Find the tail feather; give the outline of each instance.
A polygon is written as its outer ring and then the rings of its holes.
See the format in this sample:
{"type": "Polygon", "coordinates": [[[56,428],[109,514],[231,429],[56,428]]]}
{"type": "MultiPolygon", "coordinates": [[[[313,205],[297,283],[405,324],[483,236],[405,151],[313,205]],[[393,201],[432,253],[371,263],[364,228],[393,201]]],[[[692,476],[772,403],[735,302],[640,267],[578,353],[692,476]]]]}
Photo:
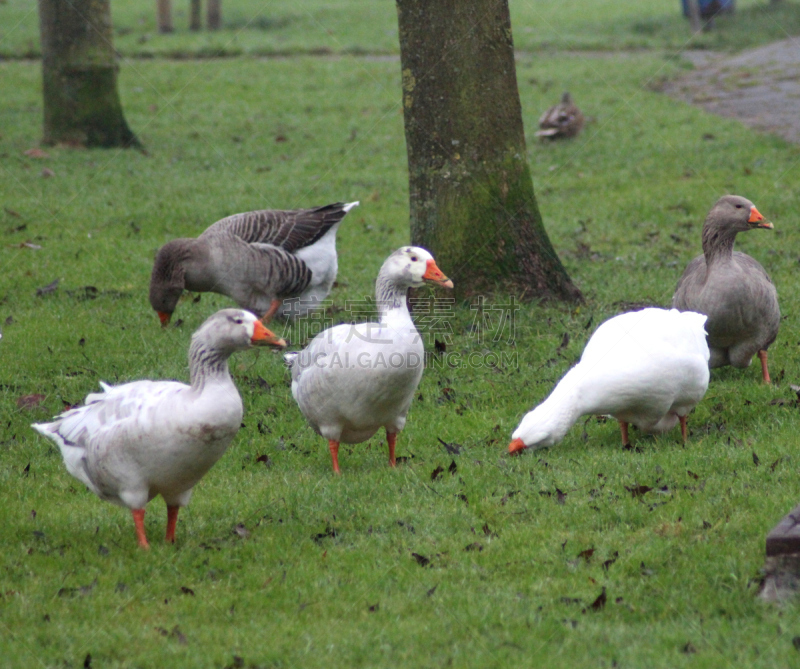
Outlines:
{"type": "Polygon", "coordinates": [[[32,427],[38,432],[55,443],[59,448],[66,468],[71,475],[82,482],[91,490],[97,494],[99,494],[94,484],[90,479],[87,473],[85,465],[85,458],[86,452],[83,447],[67,440],[59,433],[58,429],[61,421],[56,421],[52,423],[32,424],[32,427]]]}

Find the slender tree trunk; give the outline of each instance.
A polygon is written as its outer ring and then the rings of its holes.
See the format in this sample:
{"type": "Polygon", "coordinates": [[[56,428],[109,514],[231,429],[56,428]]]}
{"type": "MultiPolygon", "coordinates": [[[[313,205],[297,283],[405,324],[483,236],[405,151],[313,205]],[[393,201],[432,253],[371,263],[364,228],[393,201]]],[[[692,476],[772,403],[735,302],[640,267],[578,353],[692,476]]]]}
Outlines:
{"type": "Polygon", "coordinates": [[[401,54],[404,115],[409,169],[412,242],[432,250],[441,269],[454,278],[457,294],[464,296],[495,290],[513,291],[520,298],[552,298],[576,302],[583,299],[559,260],[543,227],[528,166],[507,0],[397,0],[401,54]]]}
{"type": "Polygon", "coordinates": [[[219,30],[221,27],[221,0],[208,0],[207,5],[207,30],[219,30]]]}
{"type": "Polygon", "coordinates": [[[189,27],[191,31],[200,31],[202,27],[201,22],[201,0],[190,0],[190,22],[189,27]]]}
{"type": "Polygon", "coordinates": [[[125,120],[117,89],[117,75],[118,67],[113,46],[109,0],[39,0],[40,26],[42,49],[44,116],[44,144],[63,143],[88,147],[139,146],[138,142],[125,120]]]}
{"type": "Polygon", "coordinates": [[[171,0],[157,0],[157,15],[158,29],[159,33],[170,33],[174,30],[172,21],[171,0]]]}

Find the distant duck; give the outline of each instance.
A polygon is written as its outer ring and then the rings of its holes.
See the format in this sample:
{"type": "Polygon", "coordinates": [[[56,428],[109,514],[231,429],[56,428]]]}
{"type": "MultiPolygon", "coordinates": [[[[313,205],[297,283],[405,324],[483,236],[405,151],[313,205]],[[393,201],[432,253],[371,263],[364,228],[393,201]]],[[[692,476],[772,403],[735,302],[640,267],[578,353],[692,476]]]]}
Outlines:
{"type": "Polygon", "coordinates": [[[426,282],[449,288],[454,285],[439,269],[430,253],[420,247],[406,246],[394,252],[382,265],[376,283],[376,300],[380,317],[380,323],[342,324],[319,333],[303,351],[284,355],[292,375],[292,394],[312,428],[329,442],[334,472],[339,474],[338,452],[340,443],[359,443],[368,439],[382,427],[386,430],[390,465],[395,467],[395,446],[397,433],[403,429],[410,406],[424,370],[424,350],[422,341],[408,311],[407,298],[409,288],[422,286],[426,282]]]}
{"type": "Polygon", "coordinates": [[[628,445],[628,425],[633,424],[644,432],[666,432],[679,423],[684,441],[687,437],[686,417],[704,396],[709,382],[708,355],[704,326],[706,316],[696,313],[649,308],[640,311],[625,313],[605,321],[590,338],[578,364],[568,371],[546,400],[526,414],[512,436],[508,451],[513,453],[528,447],[551,446],[561,441],[570,427],[583,415],[609,414],[619,421],[624,445],[628,445]]]}
{"type": "Polygon", "coordinates": [[[158,251],[151,276],[150,289],[150,304],[166,327],[184,290],[219,293],[232,298],[241,307],[268,321],[277,314],[295,317],[302,316],[319,306],[329,293],[337,275],[336,233],[343,218],[359,202],[351,202],[297,210],[265,210],[232,215],[213,224],[197,238],[180,238],[167,243],[158,251]]]}
{"type": "Polygon", "coordinates": [[[540,130],[535,133],[537,137],[557,138],[564,137],[575,137],[581,130],[584,123],[584,116],[574,103],[569,92],[564,92],[560,102],[543,113],[539,120],[539,126],[540,130]]]}
{"type": "Polygon", "coordinates": [[[740,368],[749,366],[753,355],[757,354],[761,362],[763,382],[770,383],[767,358],[767,349],[777,337],[780,321],[780,312],[776,289],[764,268],[750,256],[733,250],[736,234],[758,228],[773,229],[773,225],[761,215],[751,201],[735,195],[726,195],[718,200],[707,216],[702,231],[703,254],[693,259],[686,268],[678,283],[673,299],[673,307],[682,311],[695,311],[706,315],[711,368],[729,365],[740,368]]]}
{"type": "Polygon", "coordinates": [[[114,387],[101,383],[104,392],[87,395],[86,405],[66,411],[50,423],[34,424],[35,429],[58,445],[68,471],[102,499],[131,509],[140,546],[149,548],[144,527],[145,506],[154,496],[161,495],[167,504],[168,516],[166,540],[173,543],[179,509],[189,503],[193,488],[223,454],[240,427],[243,411],[242,401],[229,373],[227,360],[232,353],[256,345],[285,346],[285,342],[267,329],[249,312],[227,308],[209,317],[193,335],[189,355],[191,385],[170,381],[137,381],[114,387]]]}

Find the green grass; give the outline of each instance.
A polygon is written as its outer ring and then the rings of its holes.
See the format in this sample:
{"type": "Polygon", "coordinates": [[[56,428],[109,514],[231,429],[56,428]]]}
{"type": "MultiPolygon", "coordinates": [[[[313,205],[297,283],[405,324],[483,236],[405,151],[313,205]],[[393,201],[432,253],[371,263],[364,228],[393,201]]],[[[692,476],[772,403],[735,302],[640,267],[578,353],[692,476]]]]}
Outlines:
{"type": "MultiPolygon", "coordinates": [[[[174,34],[162,35],[157,32],[154,4],[129,0],[114,0],[112,7],[115,46],[124,57],[168,56],[177,58],[198,56],[275,55],[306,53],[395,54],[399,52],[396,7],[392,0],[305,0],[301,3],[285,0],[223,2],[223,29],[216,33],[188,31],[188,1],[173,1],[174,34]]],[[[646,0],[634,3],[617,0],[583,0],[579,3],[556,0],[510,0],[515,44],[518,50],[574,49],[602,50],[707,48],[737,50],[800,34],[800,2],[789,0],[773,5],[766,0],[738,0],[736,14],[718,17],[714,31],[691,37],[687,20],[682,17],[679,0],[646,0]]],[[[3,0],[0,4],[0,58],[37,58],[40,54],[37,8],[33,0],[3,0]]]]}
{"type": "Polygon", "coordinates": [[[244,426],[230,450],[202,481],[179,523],[177,547],[164,545],[165,510],[157,499],[148,509],[149,553],[138,550],[129,513],[96,499],[66,473],[56,449],[27,427],[79,401],[99,383],[145,378],[186,378],[186,351],[192,330],[228,299],[207,294],[179,305],[182,326],[162,331],[146,299],[153,250],[171,237],[196,234],[219,217],[237,211],[361,199],[340,229],[340,283],[331,296],[337,307],[368,294],[385,255],[408,239],[407,179],[397,63],[363,58],[125,62],[120,90],[128,118],[149,152],[48,149],[48,160],[24,156],[40,137],[40,71],[37,62],[0,63],[0,325],[0,484],[4,492],[0,530],[0,653],[5,667],[81,666],[89,653],[94,667],[234,666],[283,667],[510,667],[784,667],[797,662],[792,639],[800,634],[796,604],[774,609],[754,599],[766,532],[797,503],[797,408],[791,388],[800,367],[796,271],[800,232],[793,224],[800,149],[660,96],[651,85],[679,70],[674,61],[643,53],[637,56],[524,58],[517,64],[526,128],[531,132],[541,111],[567,87],[592,121],[574,142],[528,145],[535,185],[550,238],[588,299],[584,306],[527,305],[517,314],[514,344],[476,340],[468,305],[453,309],[451,352],[494,351],[517,355],[517,368],[427,369],[397,451],[410,459],[392,472],[381,439],[341,449],[342,478],[332,477],[327,446],[305,424],[290,395],[280,356],[265,351],[239,354],[231,365],[245,404],[244,426]],[[593,327],[631,302],[667,303],[684,264],[698,252],[701,221],[716,197],[730,190],[752,198],[777,229],[743,235],[738,247],[759,258],[777,283],[786,320],[771,353],[774,386],[762,386],[756,369],[715,371],[706,397],[690,417],[691,441],[681,446],[677,432],[654,438],[633,434],[641,452],[622,451],[614,422],[580,421],[558,447],[508,459],[504,454],[512,429],[577,358],[593,327]],[[637,485],[667,488],[635,498],[625,488],[637,485]],[[40,407],[19,408],[19,397],[44,394],[40,407]],[[436,438],[463,445],[460,455],[448,455],[436,438]],[[38,298],[35,290],[59,278],[58,291],[38,298]],[[605,586],[608,604],[600,611],[589,608],[605,586]],[[431,560],[421,568],[412,552],[431,560]],[[577,554],[595,548],[588,562],[577,554]]]}

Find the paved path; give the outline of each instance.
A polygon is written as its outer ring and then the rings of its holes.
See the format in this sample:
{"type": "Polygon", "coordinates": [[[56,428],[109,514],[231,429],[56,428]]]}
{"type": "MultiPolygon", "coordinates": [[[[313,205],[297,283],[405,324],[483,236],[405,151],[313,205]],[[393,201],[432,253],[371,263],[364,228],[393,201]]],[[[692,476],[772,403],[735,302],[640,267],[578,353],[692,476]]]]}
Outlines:
{"type": "Polygon", "coordinates": [[[685,52],[684,56],[692,61],[697,68],[664,85],[664,93],[702,107],[708,111],[722,116],[736,118],[754,128],[776,134],[792,142],[800,143],[800,40],[788,39],[734,55],[729,55],[703,51],[685,52]]]}

